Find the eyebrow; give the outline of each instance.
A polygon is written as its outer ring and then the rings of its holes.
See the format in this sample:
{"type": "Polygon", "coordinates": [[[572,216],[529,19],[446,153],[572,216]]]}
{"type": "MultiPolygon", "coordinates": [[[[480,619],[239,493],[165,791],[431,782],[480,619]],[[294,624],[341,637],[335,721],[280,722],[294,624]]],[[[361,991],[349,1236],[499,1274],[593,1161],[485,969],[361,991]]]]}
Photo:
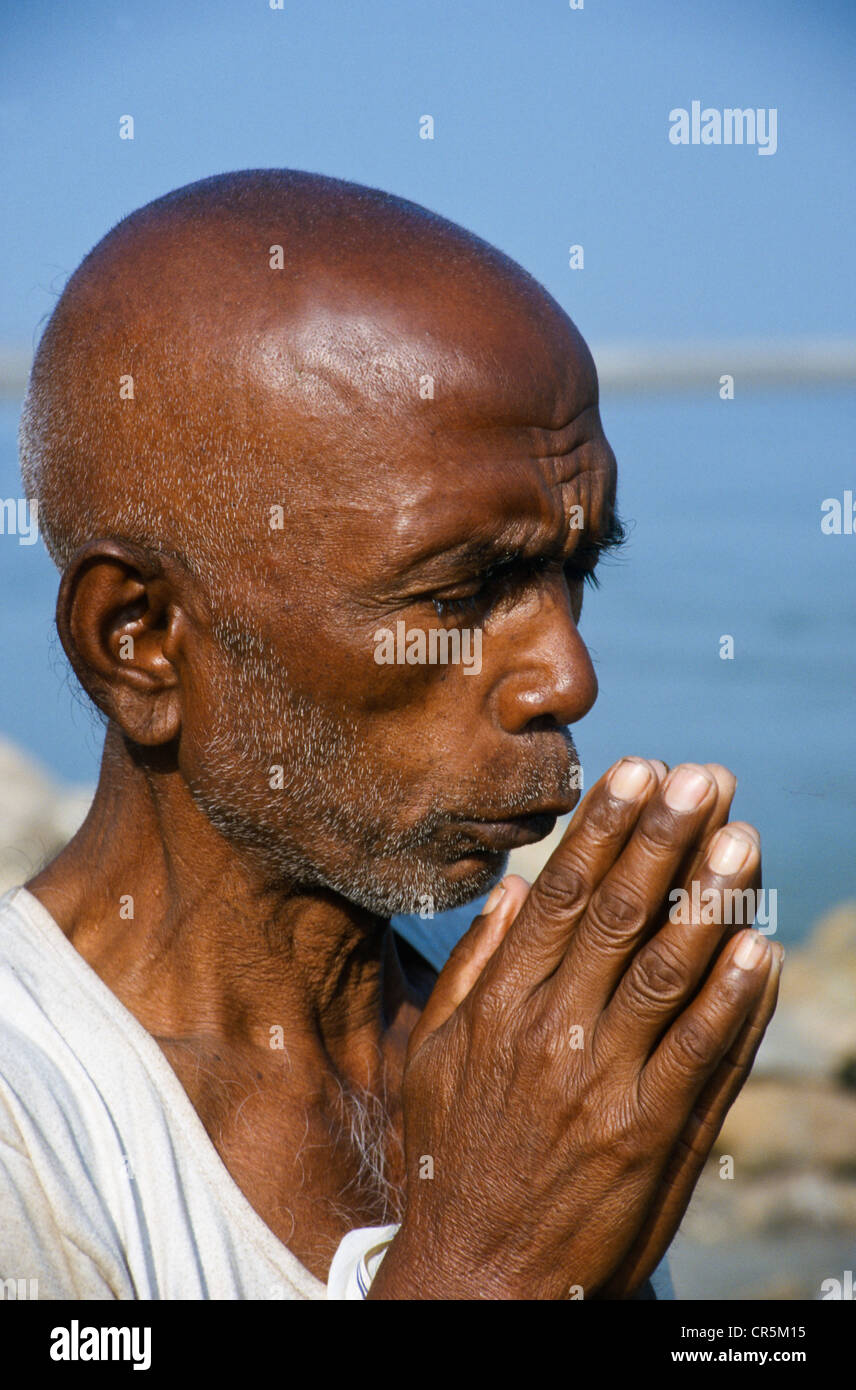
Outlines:
{"type": "MultiPolygon", "coordinates": [[[[446,572],[456,567],[469,573],[487,573],[491,571],[558,555],[560,549],[564,552],[564,542],[560,547],[555,539],[547,540],[516,541],[494,536],[481,539],[471,538],[461,544],[445,548],[438,547],[430,555],[418,557],[407,567],[406,574],[416,577],[423,571],[442,568],[446,572]]],[[[595,563],[607,552],[615,552],[627,541],[628,529],[613,507],[604,525],[591,532],[585,525],[576,533],[579,539],[573,553],[578,554],[595,563]]]]}
{"type": "MultiPolygon", "coordinates": [[[[626,543],[628,536],[628,529],[613,506],[610,512],[606,525],[592,537],[590,542],[599,552],[614,551],[626,543]]],[[[582,534],[586,534],[584,529],[582,534]]]]}

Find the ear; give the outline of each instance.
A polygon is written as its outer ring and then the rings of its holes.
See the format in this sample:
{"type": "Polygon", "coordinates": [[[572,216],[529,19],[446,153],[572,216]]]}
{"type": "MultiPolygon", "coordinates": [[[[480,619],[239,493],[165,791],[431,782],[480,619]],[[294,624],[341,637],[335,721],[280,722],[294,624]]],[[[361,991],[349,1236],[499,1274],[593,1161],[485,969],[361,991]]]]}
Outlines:
{"type": "Polygon", "coordinates": [[[99,708],[135,742],[153,747],[175,740],[181,728],[181,690],[176,659],[190,628],[182,602],[182,588],[190,579],[176,564],[134,545],[107,538],[90,541],[77,551],[64,573],[57,602],[56,622],[63,647],[81,684],[99,708]]]}

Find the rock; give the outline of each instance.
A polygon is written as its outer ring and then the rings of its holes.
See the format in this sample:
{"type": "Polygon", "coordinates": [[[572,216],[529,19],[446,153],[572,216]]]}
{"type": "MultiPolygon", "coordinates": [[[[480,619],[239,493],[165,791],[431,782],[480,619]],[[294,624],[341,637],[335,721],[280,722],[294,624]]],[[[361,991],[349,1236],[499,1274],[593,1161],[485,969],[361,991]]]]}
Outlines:
{"type": "Polygon", "coordinates": [[[845,1085],[856,1060],[856,902],[846,902],[824,916],[801,947],[789,948],[782,974],[779,1005],[755,1062],[754,1074],[834,1078],[845,1085]]]}
{"type": "Polygon", "coordinates": [[[714,1159],[706,1167],[698,1184],[681,1228],[683,1236],[709,1244],[719,1244],[795,1229],[852,1232],[856,1229],[856,1178],[832,1177],[817,1171],[800,1170],[753,1175],[737,1164],[732,1179],[721,1177],[718,1160],[714,1159]]]}
{"type": "MultiPolygon", "coordinates": [[[[817,1300],[825,1297],[825,1285],[832,1276],[846,1284],[847,1271],[853,1271],[853,1233],[806,1228],[729,1239],[713,1244],[679,1236],[668,1254],[677,1298],[683,1300],[725,1300],[733,1303],[754,1300],[817,1300]]],[[[783,1311],[782,1321],[794,1319],[783,1311]]]]}
{"type": "Polygon", "coordinates": [[[27,880],[70,839],[84,819],[93,795],[92,788],[62,786],[56,782],[36,763],[6,740],[0,739],[0,894],[27,880]]]}
{"type": "Polygon", "coordinates": [[[856,1177],[856,1094],[836,1088],[834,1084],[817,1080],[810,1082],[750,1078],[728,1115],[716,1144],[716,1153],[733,1155],[736,1170],[767,1175],[781,1168],[812,1168],[856,1177]]]}

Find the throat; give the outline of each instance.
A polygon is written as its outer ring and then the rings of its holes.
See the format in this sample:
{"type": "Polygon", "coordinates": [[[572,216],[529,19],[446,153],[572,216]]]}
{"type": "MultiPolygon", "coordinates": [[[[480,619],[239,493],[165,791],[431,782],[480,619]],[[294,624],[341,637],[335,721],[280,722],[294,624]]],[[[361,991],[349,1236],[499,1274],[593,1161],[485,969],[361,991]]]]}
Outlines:
{"type": "Polygon", "coordinates": [[[301,1076],[300,1058],[287,1050],[264,1055],[224,1047],[221,1041],[158,1038],[158,1043],[189,1096],[218,1155],[252,1207],[278,1239],[320,1280],[326,1281],[330,1263],[342,1238],[355,1227],[384,1225],[401,1220],[405,1198],[405,1173],[399,1066],[396,1058],[380,1063],[367,1088],[327,1070],[320,1080],[301,1076]]]}
{"type": "Polygon", "coordinates": [[[343,1168],[353,1170],[353,1176],[341,1190],[342,1214],[349,1217],[356,1209],[372,1216],[361,1224],[384,1225],[402,1220],[404,1205],[404,1183],[405,1171],[400,1106],[391,1104],[385,1080],[380,1093],[340,1082],[333,1127],[334,1149],[340,1152],[343,1168]]]}

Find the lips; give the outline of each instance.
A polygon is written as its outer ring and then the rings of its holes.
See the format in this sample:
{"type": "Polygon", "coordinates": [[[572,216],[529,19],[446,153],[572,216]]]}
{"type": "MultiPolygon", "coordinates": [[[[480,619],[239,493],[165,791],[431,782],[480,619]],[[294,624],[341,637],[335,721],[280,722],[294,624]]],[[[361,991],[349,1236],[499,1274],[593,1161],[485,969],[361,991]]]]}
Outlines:
{"type": "Polygon", "coordinates": [[[505,803],[498,816],[492,814],[489,800],[469,805],[467,815],[452,815],[449,829],[455,834],[459,848],[471,841],[479,851],[504,852],[539,841],[551,833],[559,816],[568,815],[578,803],[582,794],[579,785],[579,762],[570,736],[563,740],[563,766],[555,768],[555,758],[545,759],[516,776],[516,797],[502,774],[494,777],[494,785],[499,789],[505,780],[505,803]],[[518,809],[515,813],[508,814],[515,803],[518,809]]]}
{"type": "Polygon", "coordinates": [[[536,842],[550,833],[556,824],[557,813],[543,812],[496,821],[478,820],[457,822],[458,828],[471,836],[478,846],[492,851],[505,851],[536,842]]]}

